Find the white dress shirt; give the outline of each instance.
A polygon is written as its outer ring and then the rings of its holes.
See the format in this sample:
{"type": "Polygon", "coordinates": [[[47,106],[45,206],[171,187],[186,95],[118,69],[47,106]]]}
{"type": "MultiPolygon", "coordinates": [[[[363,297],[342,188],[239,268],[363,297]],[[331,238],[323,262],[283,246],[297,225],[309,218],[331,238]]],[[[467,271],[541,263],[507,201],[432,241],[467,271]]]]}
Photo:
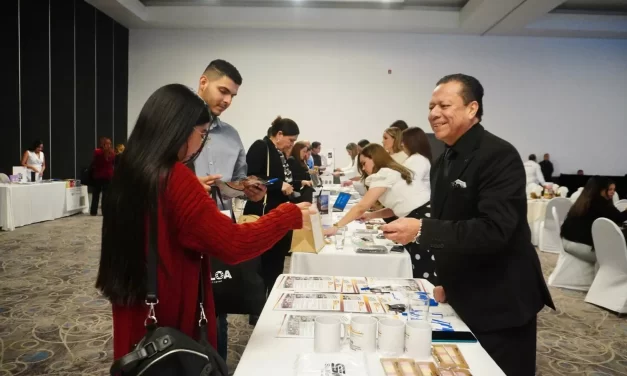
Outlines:
{"type": "Polygon", "coordinates": [[[540,165],[536,162],[531,160],[527,160],[529,161],[524,162],[524,166],[526,174],[526,184],[528,185],[533,183],[543,185],[547,184],[546,183],[543,176],[540,165]]]}
{"type": "Polygon", "coordinates": [[[383,206],[392,210],[397,217],[405,217],[414,210],[425,204],[429,199],[427,194],[426,201],[424,194],[419,194],[421,187],[413,182],[409,184],[403,179],[398,171],[387,168],[382,168],[376,173],[367,177],[365,183],[370,189],[380,187],[386,188],[386,192],[379,197],[379,201],[383,206]]]}

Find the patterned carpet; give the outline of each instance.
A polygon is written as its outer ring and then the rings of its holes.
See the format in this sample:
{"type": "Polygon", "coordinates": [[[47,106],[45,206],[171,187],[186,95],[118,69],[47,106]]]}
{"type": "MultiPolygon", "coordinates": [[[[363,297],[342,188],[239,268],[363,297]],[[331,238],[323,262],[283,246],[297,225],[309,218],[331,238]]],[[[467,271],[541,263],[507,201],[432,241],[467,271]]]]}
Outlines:
{"type": "MultiPolygon", "coordinates": [[[[13,232],[0,232],[0,376],[13,375],[54,375],[58,376],[81,375],[107,375],[111,359],[111,312],[107,301],[101,298],[93,287],[99,256],[101,217],[76,216],[19,228],[13,232]]],[[[546,309],[538,317],[538,375],[585,375],[590,376],[613,375],[627,375],[627,319],[583,302],[584,293],[557,289],[550,289],[558,308],[556,312],[546,309]]],[[[252,332],[246,316],[230,315],[229,320],[229,367],[234,370],[252,332]]],[[[540,253],[545,276],[549,275],[557,259],[556,255],[540,253]]]]}

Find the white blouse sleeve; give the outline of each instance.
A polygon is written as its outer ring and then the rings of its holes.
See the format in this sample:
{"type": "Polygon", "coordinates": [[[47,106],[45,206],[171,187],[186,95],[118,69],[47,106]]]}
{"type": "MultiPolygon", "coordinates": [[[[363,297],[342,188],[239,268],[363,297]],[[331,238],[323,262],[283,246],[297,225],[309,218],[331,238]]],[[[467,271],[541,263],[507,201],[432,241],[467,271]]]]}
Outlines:
{"type": "Polygon", "coordinates": [[[376,173],[368,177],[367,177],[364,184],[370,188],[382,187],[385,188],[390,188],[400,180],[401,180],[401,176],[399,172],[388,168],[383,168],[376,173]]]}

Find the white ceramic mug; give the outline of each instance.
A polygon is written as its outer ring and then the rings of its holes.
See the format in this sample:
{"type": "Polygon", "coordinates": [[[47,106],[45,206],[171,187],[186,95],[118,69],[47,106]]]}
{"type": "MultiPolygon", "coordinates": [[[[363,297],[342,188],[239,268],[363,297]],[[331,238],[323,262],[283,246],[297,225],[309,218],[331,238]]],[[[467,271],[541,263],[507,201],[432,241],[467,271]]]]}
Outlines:
{"type": "Polygon", "coordinates": [[[405,343],[406,351],[410,357],[419,360],[429,360],[431,356],[432,328],[430,324],[426,321],[417,321],[408,321],[406,325],[405,343]]]}
{"type": "Polygon", "coordinates": [[[351,319],[350,328],[350,348],[355,351],[372,352],[376,351],[377,320],[375,318],[368,316],[356,316],[351,319]]]}
{"type": "Polygon", "coordinates": [[[405,322],[397,319],[383,319],[379,321],[378,328],[378,349],[380,353],[386,356],[397,356],[403,354],[405,347],[405,322]]]}
{"type": "Polygon", "coordinates": [[[341,317],[337,316],[319,316],[315,319],[314,330],[314,351],[317,353],[324,353],[339,352],[340,350],[343,339],[342,334],[342,327],[343,323],[341,317]]]}

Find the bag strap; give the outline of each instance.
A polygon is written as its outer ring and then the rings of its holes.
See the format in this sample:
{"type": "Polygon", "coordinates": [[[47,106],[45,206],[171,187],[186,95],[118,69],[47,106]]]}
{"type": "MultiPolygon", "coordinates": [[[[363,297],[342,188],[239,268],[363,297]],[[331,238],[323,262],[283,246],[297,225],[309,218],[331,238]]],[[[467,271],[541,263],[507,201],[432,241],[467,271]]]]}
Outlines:
{"type": "Polygon", "coordinates": [[[154,307],[158,302],[158,257],[159,259],[158,250],[158,242],[157,238],[158,230],[158,209],[155,208],[150,211],[149,228],[148,230],[149,234],[149,239],[147,259],[147,285],[146,304],[150,305],[154,315],[154,307]]]}
{"type": "MultiPolygon", "coordinates": [[[[220,204],[222,208],[226,208],[219,187],[215,186],[211,186],[211,193],[212,197],[216,202],[220,204]]],[[[232,221],[236,224],[236,221],[232,205],[231,205],[230,209],[230,213],[232,221]]]]}
{"type": "MultiPolygon", "coordinates": [[[[269,179],[270,179],[270,173],[269,175],[270,169],[270,156],[269,147],[267,144],[267,173],[266,178],[269,179]]],[[[264,195],[264,199],[263,206],[262,215],[265,215],[265,211],[267,202],[267,195],[268,197],[267,191],[265,197],[264,195]]]]}

